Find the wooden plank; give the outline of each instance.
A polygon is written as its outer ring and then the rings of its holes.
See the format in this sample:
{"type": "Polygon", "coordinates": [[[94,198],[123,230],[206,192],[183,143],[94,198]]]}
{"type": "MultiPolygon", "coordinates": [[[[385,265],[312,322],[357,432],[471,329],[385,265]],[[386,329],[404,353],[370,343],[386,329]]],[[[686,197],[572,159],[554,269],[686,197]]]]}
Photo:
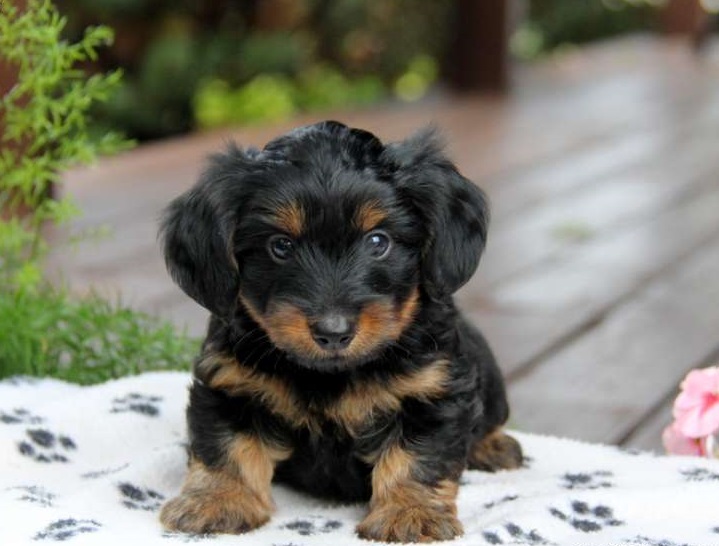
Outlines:
{"type": "Polygon", "coordinates": [[[663,431],[673,420],[672,414],[673,396],[677,394],[674,392],[671,399],[664,402],[659,408],[653,409],[651,414],[637,429],[634,433],[620,443],[623,447],[636,450],[652,452],[658,454],[663,454],[665,450],[662,443],[662,435],[663,431]]]}
{"type": "Polygon", "coordinates": [[[712,239],[719,233],[719,186],[689,200],[680,206],[660,212],[650,219],[629,229],[616,232],[605,238],[591,241],[582,246],[568,259],[547,263],[494,289],[490,297],[482,293],[478,295],[469,289],[460,291],[456,300],[475,323],[483,329],[498,355],[504,373],[512,377],[542,356],[552,352],[560,345],[583,332],[613,307],[635,292],[648,280],[712,239]]]}
{"type": "Polygon", "coordinates": [[[657,406],[676,386],[687,371],[700,363],[717,349],[716,329],[719,319],[719,242],[714,241],[677,266],[675,270],[649,284],[635,297],[614,311],[590,332],[568,345],[541,365],[509,385],[515,425],[524,430],[614,444],[622,439],[644,415],[647,407],[657,406]]]}
{"type": "Polygon", "coordinates": [[[479,290],[500,284],[513,276],[546,260],[576,251],[578,245],[571,233],[579,233],[580,237],[598,238],[644,221],[658,212],[679,202],[698,188],[714,183],[707,175],[713,174],[716,168],[713,159],[719,140],[705,135],[697,135],[675,144],[671,154],[665,154],[651,162],[643,162],[608,180],[596,180],[594,184],[586,184],[567,194],[561,194],[536,206],[512,221],[492,226],[483,265],[480,274],[471,281],[468,288],[479,290]]]}
{"type": "Polygon", "coordinates": [[[682,119],[669,122],[663,118],[651,118],[657,122],[645,127],[635,127],[568,153],[549,158],[544,162],[497,179],[487,184],[492,204],[493,228],[546,199],[550,199],[589,184],[599,183],[645,164],[654,164],[657,159],[674,155],[678,147],[690,140],[713,134],[713,129],[719,118],[719,100],[702,102],[700,107],[688,108],[682,119]]]}
{"type": "MultiPolygon", "coordinates": [[[[676,137],[658,138],[648,141],[635,139],[619,145],[592,151],[573,161],[571,157],[553,168],[539,169],[536,176],[526,176],[510,184],[500,186],[500,193],[495,202],[500,208],[500,218],[494,223],[488,253],[482,273],[471,286],[484,287],[543,260],[575,244],[570,241],[559,239],[552,230],[567,222],[567,211],[571,210],[573,215],[585,215],[581,222],[587,222],[588,213],[600,211],[592,228],[596,237],[606,228],[615,229],[622,218],[641,219],[640,211],[649,214],[681,194],[691,191],[692,184],[684,184],[682,179],[695,163],[701,165],[705,155],[713,153],[714,141],[702,135],[681,139],[681,131],[676,137]],[[575,193],[566,200],[555,200],[536,207],[519,221],[503,226],[501,211],[513,208],[502,203],[516,201],[518,195],[559,195],[570,191],[575,193]],[[621,166],[622,162],[629,162],[632,167],[609,182],[597,183],[606,171],[604,164],[621,166]],[[646,164],[652,150],[665,159],[646,164]],[[522,244],[528,248],[527,252],[503,252],[504,248],[520,248],[522,244]],[[646,190],[648,195],[633,200],[627,197],[646,190]],[[501,194],[501,188],[515,188],[515,193],[501,194]],[[549,188],[546,179],[556,180],[556,185],[549,188]],[[638,166],[629,158],[639,155],[638,166]],[[613,159],[611,163],[605,161],[611,152],[613,159]],[[598,207],[603,201],[607,213],[598,207]],[[577,194],[578,183],[583,190],[577,194]],[[671,149],[673,154],[663,153],[671,149]],[[587,175],[593,172],[596,178],[587,175]]],[[[74,271],[73,282],[80,285],[98,278],[92,272],[103,263],[116,272],[137,262],[152,261],[160,265],[155,241],[158,219],[162,209],[172,196],[173,183],[180,179],[188,186],[199,169],[179,171],[177,164],[167,165],[173,156],[158,148],[158,161],[148,165],[144,153],[129,166],[121,163],[121,172],[113,175],[129,180],[129,189],[125,183],[89,188],[81,196],[81,205],[89,212],[74,225],[76,230],[103,225],[114,235],[100,245],[85,244],[71,258],[74,271]],[[146,183],[137,184],[142,177],[146,183]]],[[[63,260],[69,259],[62,246],[51,261],[57,271],[63,269],[63,260]]],[[[162,274],[162,266],[154,268],[162,274]]]]}

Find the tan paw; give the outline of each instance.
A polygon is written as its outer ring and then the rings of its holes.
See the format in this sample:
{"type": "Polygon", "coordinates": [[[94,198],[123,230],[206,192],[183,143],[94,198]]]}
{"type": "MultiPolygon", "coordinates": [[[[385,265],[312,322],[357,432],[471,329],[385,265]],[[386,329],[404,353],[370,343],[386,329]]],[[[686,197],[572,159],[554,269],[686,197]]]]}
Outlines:
{"type": "Polygon", "coordinates": [[[473,444],[468,460],[468,467],[471,469],[482,470],[492,472],[499,470],[506,470],[515,469],[521,467],[523,462],[523,453],[520,445],[515,439],[501,431],[496,431],[477,441],[473,444]]]}
{"type": "Polygon", "coordinates": [[[456,516],[448,511],[422,506],[416,506],[407,508],[391,508],[385,507],[372,510],[364,520],[358,525],[357,530],[360,537],[364,539],[385,542],[397,542],[404,543],[419,542],[423,543],[444,540],[450,540],[463,534],[463,528],[456,516]]]}
{"type": "Polygon", "coordinates": [[[166,503],[162,508],[160,515],[160,521],[166,529],[194,534],[223,533],[239,534],[256,528],[267,522],[270,517],[270,510],[260,503],[253,503],[251,499],[244,499],[240,497],[228,498],[228,496],[209,493],[194,492],[182,494],[166,503]]]}

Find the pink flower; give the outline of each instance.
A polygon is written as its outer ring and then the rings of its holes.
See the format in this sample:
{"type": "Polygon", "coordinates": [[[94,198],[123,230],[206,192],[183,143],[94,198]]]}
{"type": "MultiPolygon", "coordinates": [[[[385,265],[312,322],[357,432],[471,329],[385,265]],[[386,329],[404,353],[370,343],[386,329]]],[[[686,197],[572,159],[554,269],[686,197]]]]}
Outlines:
{"type": "Polygon", "coordinates": [[[668,453],[676,455],[705,456],[704,444],[703,440],[684,436],[677,428],[675,422],[665,428],[662,437],[664,447],[668,453]]]}
{"type": "Polygon", "coordinates": [[[675,401],[673,411],[675,421],[673,427],[681,436],[698,439],[715,433],[719,428],[719,366],[704,369],[691,371],[681,384],[681,392],[675,401]]]}

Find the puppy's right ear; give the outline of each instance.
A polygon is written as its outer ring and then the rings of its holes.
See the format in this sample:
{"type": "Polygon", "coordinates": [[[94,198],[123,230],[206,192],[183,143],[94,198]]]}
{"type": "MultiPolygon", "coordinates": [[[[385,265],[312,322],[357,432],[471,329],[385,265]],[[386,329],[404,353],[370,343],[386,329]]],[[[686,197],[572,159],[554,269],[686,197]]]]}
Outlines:
{"type": "Polygon", "coordinates": [[[225,153],[212,156],[208,167],[199,180],[193,187],[170,203],[165,212],[161,222],[160,237],[163,243],[166,266],[174,281],[192,298],[215,315],[228,318],[234,311],[239,290],[239,269],[233,253],[233,236],[243,205],[249,197],[249,185],[245,180],[250,172],[254,161],[247,153],[232,144],[225,153]]]}

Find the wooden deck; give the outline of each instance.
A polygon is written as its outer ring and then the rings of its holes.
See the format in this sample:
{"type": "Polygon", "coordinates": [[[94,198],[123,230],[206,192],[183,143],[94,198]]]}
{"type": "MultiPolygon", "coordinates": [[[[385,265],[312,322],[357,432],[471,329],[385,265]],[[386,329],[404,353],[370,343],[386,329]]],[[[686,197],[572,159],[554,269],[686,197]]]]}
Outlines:
{"type": "MultiPolygon", "coordinates": [[[[487,334],[508,379],[513,413],[512,425],[518,429],[657,450],[661,428],[670,420],[669,405],[686,370],[719,360],[719,66],[719,45],[713,43],[703,57],[696,57],[684,44],[651,37],[630,37],[581,50],[519,71],[511,97],[459,99],[442,96],[413,105],[394,105],[370,111],[324,115],[372,130],[385,139],[398,139],[429,122],[436,122],[447,133],[451,153],[463,172],[487,190],[494,204],[489,246],[477,275],[457,296],[458,303],[487,334]]],[[[59,246],[49,265],[54,272],[60,269],[78,292],[93,286],[145,310],[173,319],[199,335],[203,329],[206,313],[170,283],[156,244],[156,221],[162,206],[194,181],[206,153],[216,150],[229,136],[244,144],[260,145],[291,126],[320,119],[306,117],[284,125],[205,134],[147,146],[68,176],[68,186],[86,213],[73,229],[109,225],[113,236],[97,244],[84,243],[74,251],[59,246]]]]}

